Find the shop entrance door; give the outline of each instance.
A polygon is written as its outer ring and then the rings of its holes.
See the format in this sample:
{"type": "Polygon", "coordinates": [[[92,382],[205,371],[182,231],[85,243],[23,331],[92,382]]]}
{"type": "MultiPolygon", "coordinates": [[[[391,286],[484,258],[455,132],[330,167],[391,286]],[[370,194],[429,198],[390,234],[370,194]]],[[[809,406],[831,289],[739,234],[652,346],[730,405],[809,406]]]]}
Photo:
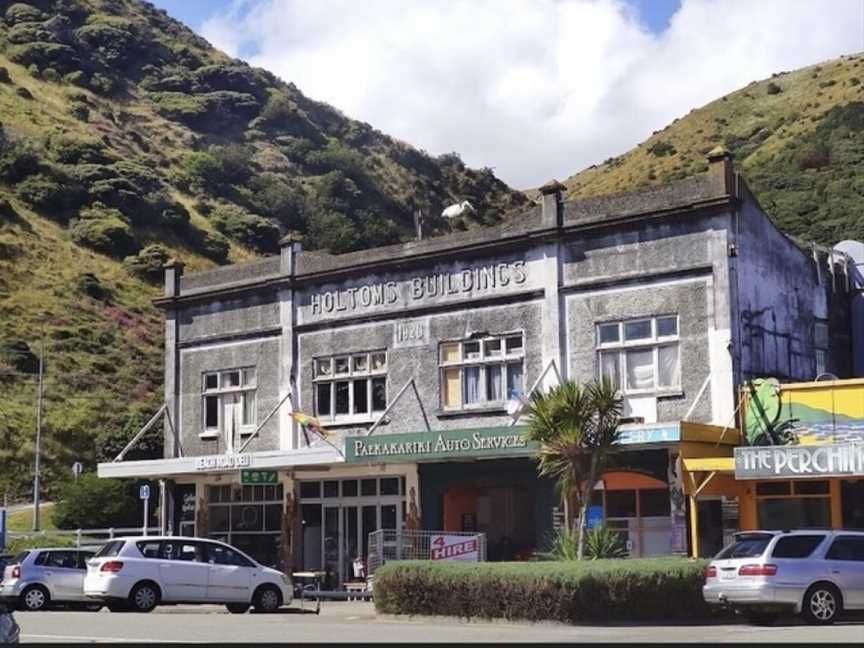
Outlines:
{"type": "Polygon", "coordinates": [[[841,487],[842,509],[842,528],[849,529],[864,530],[864,480],[844,480],[841,487]]]}
{"type": "Polygon", "coordinates": [[[340,584],[354,578],[353,563],[356,556],[365,559],[368,554],[368,534],[379,529],[401,529],[403,521],[401,517],[401,503],[394,502],[372,505],[359,506],[354,504],[324,506],[323,554],[325,570],[330,570],[338,580],[340,584]]]}

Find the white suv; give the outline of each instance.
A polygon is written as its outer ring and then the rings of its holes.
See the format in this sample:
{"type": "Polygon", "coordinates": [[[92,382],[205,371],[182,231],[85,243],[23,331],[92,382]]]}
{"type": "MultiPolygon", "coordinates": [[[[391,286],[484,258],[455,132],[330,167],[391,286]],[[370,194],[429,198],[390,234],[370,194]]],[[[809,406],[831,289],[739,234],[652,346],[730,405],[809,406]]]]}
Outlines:
{"type": "Polygon", "coordinates": [[[245,613],[251,605],[258,611],[270,612],[292,601],[292,588],[289,578],[281,572],[261,565],[235,548],[220,542],[192,537],[139,537],[117,538],[107,543],[88,562],[83,588],[87,597],[103,601],[112,612],[130,610],[148,612],[161,603],[195,603],[224,604],[231,613],[245,613]]]}

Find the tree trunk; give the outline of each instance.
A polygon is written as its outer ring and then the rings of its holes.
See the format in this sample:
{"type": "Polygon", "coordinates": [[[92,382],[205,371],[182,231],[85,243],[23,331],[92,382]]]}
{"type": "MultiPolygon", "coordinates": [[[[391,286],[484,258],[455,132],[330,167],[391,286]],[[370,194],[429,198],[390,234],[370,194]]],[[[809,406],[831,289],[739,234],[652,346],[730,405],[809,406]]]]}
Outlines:
{"type": "Polygon", "coordinates": [[[577,559],[581,561],[584,557],[584,547],[587,524],[587,513],[590,505],[594,487],[596,483],[597,459],[597,455],[592,453],[590,464],[589,472],[582,488],[578,535],[577,554],[577,559]]]}

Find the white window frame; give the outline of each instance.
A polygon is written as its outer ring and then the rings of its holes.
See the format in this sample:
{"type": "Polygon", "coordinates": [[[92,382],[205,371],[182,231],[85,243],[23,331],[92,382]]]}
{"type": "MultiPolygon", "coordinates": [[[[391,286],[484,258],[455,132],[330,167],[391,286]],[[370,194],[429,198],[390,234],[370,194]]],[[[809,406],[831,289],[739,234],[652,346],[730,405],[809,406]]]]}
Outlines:
{"type": "Polygon", "coordinates": [[[676,314],[663,314],[655,316],[632,318],[615,321],[600,322],[595,325],[596,365],[598,379],[602,374],[604,354],[617,354],[617,369],[621,384],[618,385],[620,392],[625,395],[647,395],[669,393],[681,393],[681,378],[680,317],[676,314]],[[627,351],[648,351],[652,351],[653,373],[653,386],[649,388],[635,389],[629,387],[626,360],[627,351]],[[676,345],[678,350],[677,357],[677,369],[678,383],[674,385],[659,386],[659,349],[676,345]],[[625,342],[625,324],[650,321],[651,336],[625,342]],[[658,335],[658,320],[676,318],[676,333],[672,335],[658,335]],[[617,325],[618,339],[612,342],[601,342],[601,328],[617,325]]]}
{"type": "Polygon", "coordinates": [[[217,439],[225,433],[224,419],[224,397],[228,395],[251,395],[251,402],[250,423],[243,423],[247,413],[246,409],[247,399],[242,397],[239,401],[239,432],[241,436],[252,434],[257,426],[257,368],[253,366],[246,366],[236,368],[214,371],[210,371],[202,373],[202,406],[201,427],[202,431],[198,436],[203,439],[217,439]],[[207,399],[214,397],[217,401],[217,427],[207,427],[207,399]],[[224,386],[227,382],[224,377],[232,373],[239,373],[239,386],[224,386]],[[209,377],[216,377],[216,387],[207,388],[207,382],[209,377]]]}
{"type": "Polygon", "coordinates": [[[386,350],[381,349],[355,353],[316,357],[312,358],[313,386],[313,406],[315,415],[322,424],[336,424],[366,422],[372,421],[385,410],[389,402],[389,383],[387,379],[389,358],[386,350]],[[336,414],[336,386],[337,382],[348,382],[348,414],[336,414]],[[355,393],[354,384],[359,381],[366,381],[366,412],[355,413],[355,393]],[[374,409],[373,380],[384,377],[384,388],[385,402],[383,408],[374,409]],[[326,413],[320,411],[318,400],[319,384],[330,384],[330,412],[326,413]],[[348,372],[336,374],[336,362],[347,359],[348,372]],[[383,356],[383,366],[374,369],[372,360],[374,356],[383,356]],[[330,374],[318,373],[322,363],[329,363],[330,374]],[[356,369],[356,361],[365,358],[366,369],[356,369]]]}
{"type": "Polygon", "coordinates": [[[509,365],[520,364],[522,369],[521,390],[524,394],[525,378],[525,338],[524,331],[473,338],[443,341],[439,345],[438,357],[439,363],[440,408],[444,411],[459,411],[486,408],[505,405],[509,399],[507,387],[507,369],[509,365]],[[465,404],[465,368],[479,367],[479,402],[465,404]],[[446,404],[446,384],[445,377],[446,369],[459,368],[459,405],[450,405],[446,404]],[[502,399],[488,400],[487,380],[488,368],[497,366],[501,372],[501,383],[502,399]],[[466,358],[465,344],[479,343],[480,355],[474,358],[466,358]],[[458,360],[446,361],[444,354],[445,348],[454,346],[458,346],[458,360]],[[507,343],[508,339],[519,339],[521,344],[517,352],[507,354],[507,343]],[[495,355],[487,354],[487,344],[496,340],[500,342],[500,353],[495,355]]]}

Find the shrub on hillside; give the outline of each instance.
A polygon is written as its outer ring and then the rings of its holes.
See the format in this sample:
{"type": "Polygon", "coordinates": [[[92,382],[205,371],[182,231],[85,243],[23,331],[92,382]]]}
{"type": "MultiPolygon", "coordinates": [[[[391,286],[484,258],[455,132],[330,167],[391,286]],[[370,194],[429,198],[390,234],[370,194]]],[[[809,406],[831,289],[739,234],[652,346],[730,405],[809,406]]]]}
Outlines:
{"type": "Polygon", "coordinates": [[[140,524],[138,502],[130,495],[128,487],[123,481],[98,478],[95,473],[84,473],[75,481],[67,482],[60,487],[53,513],[54,523],[61,529],[124,527],[140,524]]]}
{"type": "Polygon", "coordinates": [[[52,170],[47,173],[41,173],[29,176],[17,184],[16,189],[17,194],[26,202],[50,218],[63,222],[67,219],[69,211],[76,209],[83,203],[86,197],[80,187],[60,172],[52,170]]]}
{"type": "Polygon", "coordinates": [[[0,66],[0,83],[11,83],[12,81],[7,68],[0,66]]]}
{"type": "Polygon", "coordinates": [[[375,573],[375,606],[379,613],[418,615],[432,615],[573,623],[605,621],[665,621],[706,618],[718,613],[709,609],[702,597],[703,574],[707,561],[678,558],[509,563],[469,563],[426,561],[387,563],[375,573]]]}
{"type": "Polygon", "coordinates": [[[35,65],[40,70],[50,67],[64,74],[81,68],[81,61],[73,48],[65,44],[46,42],[31,42],[24,44],[9,47],[9,58],[19,64],[25,66],[35,65]]]}
{"type": "Polygon", "coordinates": [[[13,25],[25,22],[35,22],[45,20],[45,14],[36,7],[29,4],[19,2],[11,5],[7,8],[4,15],[6,24],[13,25]]]}
{"type": "Polygon", "coordinates": [[[106,302],[110,300],[114,293],[107,287],[103,285],[96,274],[89,272],[85,272],[78,275],[76,282],[76,287],[79,292],[98,301],[106,302]]]}
{"type": "Polygon", "coordinates": [[[138,247],[128,221],[119,210],[109,208],[97,202],[92,208],[81,210],[78,221],[72,226],[71,233],[72,239],[75,243],[113,257],[123,257],[135,252],[138,247]]]}
{"type": "Polygon", "coordinates": [[[230,249],[230,244],[224,236],[216,232],[211,232],[203,230],[195,230],[199,249],[208,258],[219,264],[225,264],[228,260],[230,249]]]}
{"type": "Polygon", "coordinates": [[[773,95],[778,94],[782,92],[782,88],[777,84],[773,82],[769,82],[766,89],[766,93],[769,95],[773,95]]]}
{"type": "Polygon", "coordinates": [[[163,267],[170,257],[168,250],[163,245],[157,244],[153,244],[145,247],[136,255],[132,256],[127,256],[124,260],[124,265],[129,272],[147,281],[158,283],[163,280],[164,272],[163,267]]]}
{"type": "Polygon", "coordinates": [[[261,252],[275,252],[278,248],[280,233],[278,226],[266,219],[250,213],[235,205],[223,204],[216,207],[209,217],[214,226],[223,234],[261,252]]]}
{"type": "Polygon", "coordinates": [[[11,184],[19,182],[28,176],[37,174],[41,169],[39,152],[28,141],[17,141],[15,142],[5,142],[0,153],[0,178],[11,184]]]}

